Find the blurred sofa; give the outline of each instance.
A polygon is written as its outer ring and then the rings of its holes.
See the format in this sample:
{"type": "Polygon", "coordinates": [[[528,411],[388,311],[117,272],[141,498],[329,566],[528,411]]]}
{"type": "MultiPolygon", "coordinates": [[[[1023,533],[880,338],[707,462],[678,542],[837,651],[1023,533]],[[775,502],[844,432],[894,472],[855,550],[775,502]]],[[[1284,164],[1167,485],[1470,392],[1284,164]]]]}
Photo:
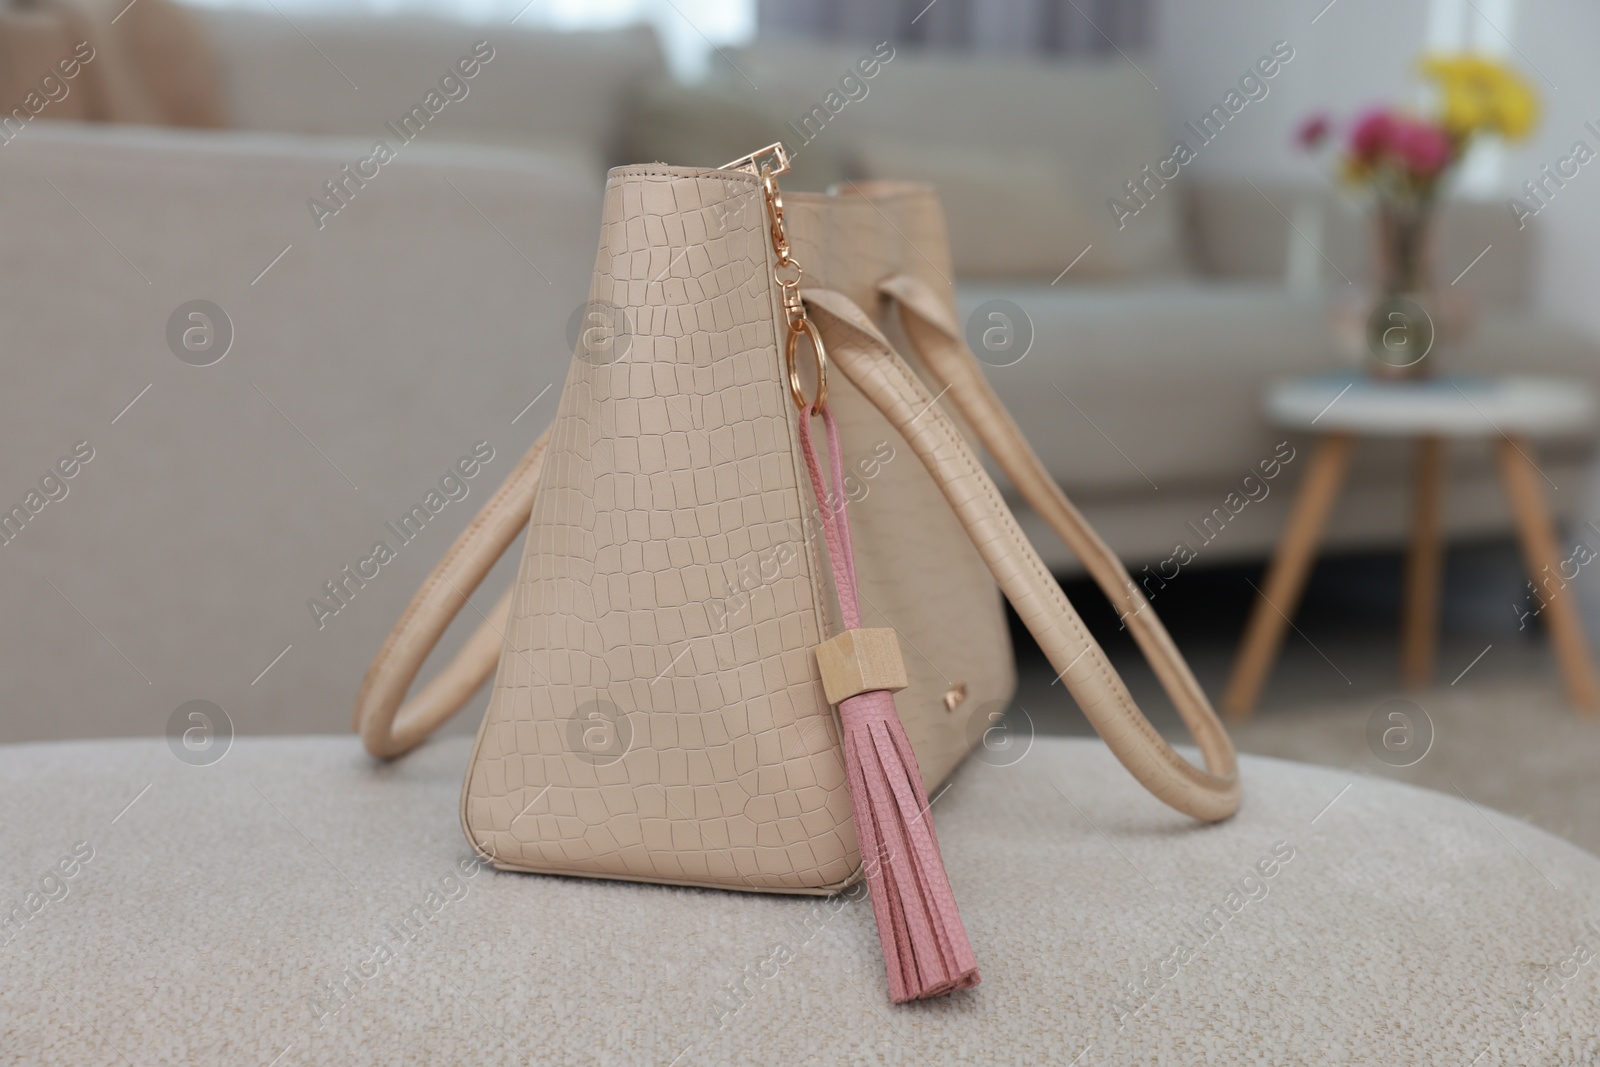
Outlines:
{"type": "MultiPolygon", "coordinates": [[[[1136,563],[1166,556],[1187,522],[1208,514],[1280,440],[1260,418],[1261,389],[1276,377],[1356,366],[1356,356],[1335,343],[1330,322],[1340,308],[1360,304],[1372,256],[1362,206],[1337,190],[1220,173],[1229,164],[1225,128],[1210,145],[1182,130],[1198,157],[1164,185],[1149,175],[1176,140],[1160,98],[1135,65],[1122,59],[1057,63],[900,52],[865,79],[857,65],[873,48],[760,42],[731,52],[703,85],[687,88],[659,80],[647,83],[627,134],[642,157],[712,165],[739,144],[759,141],[762,129],[799,144],[797,177],[820,185],[877,177],[917,177],[939,186],[948,212],[963,316],[996,299],[1010,300],[1031,320],[1033,345],[1020,362],[988,368],[989,376],[1054,474],[1114,547],[1136,563]],[[1285,283],[1290,260],[1307,258],[1321,275],[1294,289],[1285,283]],[[805,121],[832,90],[838,112],[824,124],[805,121]],[[1113,196],[1137,212],[1118,226],[1108,205],[1113,196]],[[1317,246],[1295,250],[1290,216],[1317,246]],[[1146,206],[1129,197],[1128,182],[1136,182],[1146,206]]],[[[1439,353],[1442,368],[1466,372],[1562,373],[1600,384],[1600,343],[1577,328],[1541,317],[1530,307],[1535,249],[1501,203],[1452,201],[1439,221],[1436,272],[1443,285],[1492,245],[1455,287],[1475,314],[1476,328],[1462,344],[1439,353]]],[[[1409,453],[1401,442],[1366,442],[1328,530],[1329,545],[1351,547],[1401,544],[1408,518],[1409,453]]],[[[1452,451],[1444,524],[1449,537],[1508,531],[1509,517],[1487,450],[1463,444],[1452,451]]],[[[1297,476],[1293,474],[1258,508],[1246,509],[1205,552],[1209,561],[1263,556],[1276,541],[1297,476]]],[[[1548,443],[1539,461],[1559,487],[1551,501],[1563,517],[1578,508],[1589,441],[1548,443]]],[[[1038,523],[1024,519],[1052,567],[1071,572],[1077,565],[1038,523]]],[[[1237,120],[1282,103],[1269,92],[1237,120]]],[[[1204,112],[1202,101],[1183,101],[1182,112],[1204,112]]]]}
{"type": "MultiPolygon", "coordinates": [[[[761,42],[719,54],[706,81],[687,86],[669,76],[649,30],[585,34],[489,33],[509,59],[480,78],[480,94],[438,125],[440,140],[522,147],[560,156],[595,176],[607,165],[645,161],[714,166],[775,140],[785,140],[798,161],[788,187],[818,189],[864,178],[920,178],[939,186],[949,216],[963,316],[994,299],[1011,300],[1031,320],[1032,346],[1025,358],[990,375],[1056,476],[1121,552],[1132,558],[1165,558],[1187,520],[1207,514],[1279,441],[1259,417],[1259,392],[1272,377],[1354,364],[1331,340],[1329,300],[1357,301],[1370,259],[1361,207],[1329,190],[1215,176],[1210,158],[1227,150],[1190,136],[1199,157],[1164,185],[1149,169],[1172,154],[1173,135],[1157,94],[1137,67],[1120,59],[1059,63],[918,53],[888,46],[761,42]],[[1322,285],[1295,295],[1283,283],[1293,234],[1287,213],[1320,213],[1316,252],[1322,285]],[[1115,226],[1108,204],[1114,195],[1137,212],[1115,226]]],[[[211,13],[237,125],[290,132],[352,134],[379,126],[419,93],[417,74],[448,63],[450,46],[474,36],[465,26],[416,19],[319,21],[311,34],[343,74],[277,16],[211,13]]],[[[1460,283],[1479,320],[1469,342],[1440,357],[1453,370],[1564,373],[1600,380],[1600,345],[1575,328],[1539,318],[1529,308],[1533,250],[1500,204],[1452,202],[1440,223],[1439,271],[1451,275],[1493,245],[1460,283]]],[[[1366,443],[1327,536],[1331,545],[1397,544],[1407,519],[1405,452],[1400,443],[1366,443]]],[[[1455,537],[1504,531],[1509,519],[1487,452],[1463,446],[1454,457],[1444,527],[1455,537]]],[[[1274,544],[1289,493],[1278,493],[1270,505],[1249,510],[1207,552],[1212,560],[1260,556],[1274,544]]],[[[1588,442],[1558,442],[1543,460],[1577,485],[1588,442]]],[[[1029,522],[1049,563],[1067,573],[1078,566],[1061,545],[1029,522]]],[[[1565,516],[1578,502],[1558,495],[1554,505],[1565,516]]],[[[1267,78],[1267,95],[1250,107],[1278,107],[1267,78]]],[[[1293,58],[1277,64],[1273,78],[1290,75],[1293,58]]],[[[587,271],[585,248],[569,269],[587,271]]]]}
{"type": "MultiPolygon", "coordinates": [[[[634,31],[559,36],[422,21],[295,20],[315,46],[280,17],[205,11],[220,57],[234,130],[198,131],[34,121],[0,149],[0,328],[8,342],[0,400],[0,500],[16,505],[81,441],[94,456],[0,551],[0,662],[8,686],[0,739],[161,734],[179,703],[202,698],[223,706],[240,734],[343,730],[366,664],[424,576],[549,420],[570,355],[566,324],[588,295],[605,167],[631,86],[662,64],[652,35],[634,31]],[[307,607],[480,441],[494,450],[477,479],[321,626],[307,607]],[[388,131],[484,38],[495,53],[454,100],[407,144],[388,131]],[[382,137],[397,153],[362,185],[345,185],[348,207],[320,220],[308,208],[382,137]],[[226,352],[179,353],[186,330],[232,333],[226,352]],[[178,313],[193,300],[211,301],[227,318],[204,326],[178,313]]],[[[510,560],[479,599],[485,611],[513,573],[510,560]]]]}
{"type": "MultiPolygon", "coordinates": [[[[95,450],[62,497],[0,548],[0,599],[13,606],[0,623],[9,705],[0,740],[160,733],[179,703],[204,698],[224,706],[241,734],[342,729],[365,664],[423,576],[550,416],[571,351],[571,324],[588,290],[604,167],[624,160],[713,165],[785,136],[872,49],[741,48],[702,86],[674,85],[647,30],[560,34],[419,19],[331,19],[206,10],[234,129],[196,132],[36,121],[0,149],[0,325],[9,343],[0,408],[0,499],[19,499],[82,440],[95,450]],[[484,440],[495,450],[482,478],[329,620],[306,608],[462,455],[484,440]],[[346,174],[482,42],[493,56],[367,181],[346,174]],[[209,367],[177,356],[181,306],[210,300],[226,313],[232,347],[209,367]],[[337,213],[316,212],[335,184],[345,192],[337,213]]],[[[1255,190],[1185,172],[1119,233],[1106,228],[1108,192],[1171,147],[1149,86],[1125,66],[1002,64],[897,54],[801,149],[795,189],[896,172],[942,185],[952,218],[964,315],[989,298],[1013,300],[1033,323],[1032,351],[990,376],[1057,477],[1130,563],[1164,558],[1185,522],[1209,512],[1278,441],[1257,416],[1258,391],[1271,376],[1330,366],[1324,297],[1290,295],[1280,280],[1288,230],[1255,190]],[[1100,246],[1055,280],[1080,249],[1062,234],[1100,246]]],[[[1482,326],[1457,365],[1598,374],[1594,342],[1527,313],[1528,255],[1493,209],[1457,205],[1444,229],[1440,262],[1461,265],[1491,240],[1496,248],[1462,281],[1482,306],[1482,326]]],[[[1333,539],[1346,543],[1394,543],[1404,520],[1400,454],[1374,445],[1335,519],[1333,539]]],[[[1503,529],[1505,514],[1481,457],[1459,456],[1446,521],[1452,533],[1503,529]]],[[[1260,555],[1275,538],[1288,485],[1230,525],[1207,558],[1260,555]]],[[[1330,224],[1325,253],[1359,279],[1362,226],[1330,224]]],[[[1565,487],[1586,446],[1579,441],[1548,453],[1545,469],[1565,487]]],[[[487,609],[511,572],[504,565],[464,615],[487,609]]],[[[1042,536],[1046,558],[1065,572],[1075,563],[1042,536]]],[[[1274,201],[1303,193],[1258,183],[1274,201]]]]}

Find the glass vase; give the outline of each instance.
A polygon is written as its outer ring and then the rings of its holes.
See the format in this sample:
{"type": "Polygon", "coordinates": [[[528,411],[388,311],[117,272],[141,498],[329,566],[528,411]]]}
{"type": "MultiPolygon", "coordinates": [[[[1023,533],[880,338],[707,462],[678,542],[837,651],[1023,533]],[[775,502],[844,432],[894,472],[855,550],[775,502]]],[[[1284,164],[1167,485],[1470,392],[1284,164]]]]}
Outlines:
{"type": "Polygon", "coordinates": [[[1367,369],[1375,376],[1392,379],[1413,379],[1431,376],[1437,364],[1435,348],[1438,340],[1440,302],[1431,280],[1431,250],[1434,213],[1430,201],[1417,199],[1397,200],[1383,198],[1376,204],[1374,240],[1376,299],[1366,322],[1367,369]]]}

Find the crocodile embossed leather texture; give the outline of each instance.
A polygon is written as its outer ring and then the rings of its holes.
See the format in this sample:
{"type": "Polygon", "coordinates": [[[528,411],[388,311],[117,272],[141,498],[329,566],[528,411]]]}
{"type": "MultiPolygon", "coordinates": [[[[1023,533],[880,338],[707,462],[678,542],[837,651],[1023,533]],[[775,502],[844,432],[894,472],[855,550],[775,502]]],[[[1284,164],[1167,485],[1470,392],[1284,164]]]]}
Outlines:
{"type": "MultiPolygon", "coordinates": [[[[989,570],[935,482],[890,423],[842,373],[829,378],[829,403],[838,421],[844,445],[850,516],[864,626],[891,626],[898,634],[910,684],[894,698],[931,796],[1012,699],[1016,684],[1014,660],[1001,597],[989,570]],[[891,461],[874,465],[872,451],[882,441],[895,451],[891,461]],[[952,709],[946,706],[944,695],[959,684],[968,695],[952,709]]],[[[786,194],[785,205],[795,257],[807,270],[803,284],[841,291],[874,316],[877,326],[894,338],[899,319],[875,291],[881,279],[899,274],[915,276],[941,297],[951,315],[955,315],[948,240],[941,206],[932,187],[908,182],[863,182],[844,185],[832,195],[786,194]]],[[[934,394],[944,387],[928,379],[934,394]]]]}
{"type": "MultiPolygon", "coordinates": [[[[765,209],[756,179],[736,173],[656,167],[618,169],[609,176],[591,301],[619,309],[626,354],[615,360],[574,358],[550,436],[512,601],[497,679],[462,793],[462,823],[475,847],[508,869],[782,892],[828,892],[857,877],[859,863],[834,714],[824,698],[812,648],[837,629],[836,605],[816,539],[815,504],[800,465],[796,409],[788,395],[765,209]]],[[[1012,696],[1015,672],[998,591],[959,522],[897,433],[842,376],[835,376],[832,402],[843,426],[865,613],[870,624],[895,626],[904,641],[910,687],[900,697],[901,713],[930,790],[948,775],[973,744],[972,713],[1012,696]],[[943,695],[960,683],[969,695],[952,710],[943,695]]],[[[947,249],[937,202],[925,188],[920,198],[791,197],[789,232],[808,275],[868,296],[884,273],[922,271],[948,294],[947,249]]]]}
{"type": "Polygon", "coordinates": [[[826,636],[814,556],[805,545],[810,491],[799,465],[796,412],[784,379],[765,213],[756,179],[736,173],[649,167],[618,169],[609,175],[591,298],[622,310],[627,352],[612,362],[575,357],[556,414],[513,599],[500,666],[462,796],[463,826],[476,847],[510,869],[774,891],[827,891],[849,882],[859,866],[835,719],[824,698],[811,649],[826,636]]]}

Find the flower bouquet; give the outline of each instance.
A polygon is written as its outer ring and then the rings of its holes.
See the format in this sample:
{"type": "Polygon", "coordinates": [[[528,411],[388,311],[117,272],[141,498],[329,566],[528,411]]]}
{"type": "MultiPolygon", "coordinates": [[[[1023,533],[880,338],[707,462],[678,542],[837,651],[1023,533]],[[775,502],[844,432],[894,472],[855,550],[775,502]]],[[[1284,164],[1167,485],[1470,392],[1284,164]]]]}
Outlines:
{"type": "MultiPolygon", "coordinates": [[[[1426,115],[1384,105],[1368,109],[1350,122],[1339,167],[1342,180],[1370,195],[1375,225],[1376,299],[1366,317],[1366,347],[1375,373],[1393,376],[1421,376],[1430,372],[1433,365],[1425,360],[1438,334],[1445,337],[1465,321],[1464,308],[1444,302],[1434,287],[1430,262],[1433,219],[1442,187],[1478,139],[1491,135],[1514,141],[1527,135],[1536,121],[1538,102],[1533,89],[1518,73],[1493,60],[1473,55],[1424,56],[1418,67],[1435,90],[1436,108],[1426,115]]],[[[1296,130],[1300,147],[1313,152],[1334,137],[1334,123],[1326,114],[1312,115],[1296,130]]]]}

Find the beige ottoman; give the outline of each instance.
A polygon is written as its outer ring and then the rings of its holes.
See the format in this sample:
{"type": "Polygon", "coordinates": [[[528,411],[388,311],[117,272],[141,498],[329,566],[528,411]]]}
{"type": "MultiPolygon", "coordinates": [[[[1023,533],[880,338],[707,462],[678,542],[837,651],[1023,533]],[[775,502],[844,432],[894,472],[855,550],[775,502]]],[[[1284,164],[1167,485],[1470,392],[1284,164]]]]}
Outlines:
{"type": "Polygon", "coordinates": [[[1452,797],[1318,767],[1245,757],[1246,805],[1230,823],[1199,827],[1150,799],[1096,742],[1042,738],[1009,767],[970,760],[935,805],[940,837],[984,979],[972,992],[902,1008],[889,1005],[870,908],[865,899],[780,897],[499,873],[476,865],[455,817],[467,742],[435,742],[397,765],[375,766],[349,738],[241,739],[213,766],[185,766],[158,740],[1,747],[0,1062],[23,1064],[1056,1064],[1600,1064],[1600,859],[1520,822],[1452,797]]]}

